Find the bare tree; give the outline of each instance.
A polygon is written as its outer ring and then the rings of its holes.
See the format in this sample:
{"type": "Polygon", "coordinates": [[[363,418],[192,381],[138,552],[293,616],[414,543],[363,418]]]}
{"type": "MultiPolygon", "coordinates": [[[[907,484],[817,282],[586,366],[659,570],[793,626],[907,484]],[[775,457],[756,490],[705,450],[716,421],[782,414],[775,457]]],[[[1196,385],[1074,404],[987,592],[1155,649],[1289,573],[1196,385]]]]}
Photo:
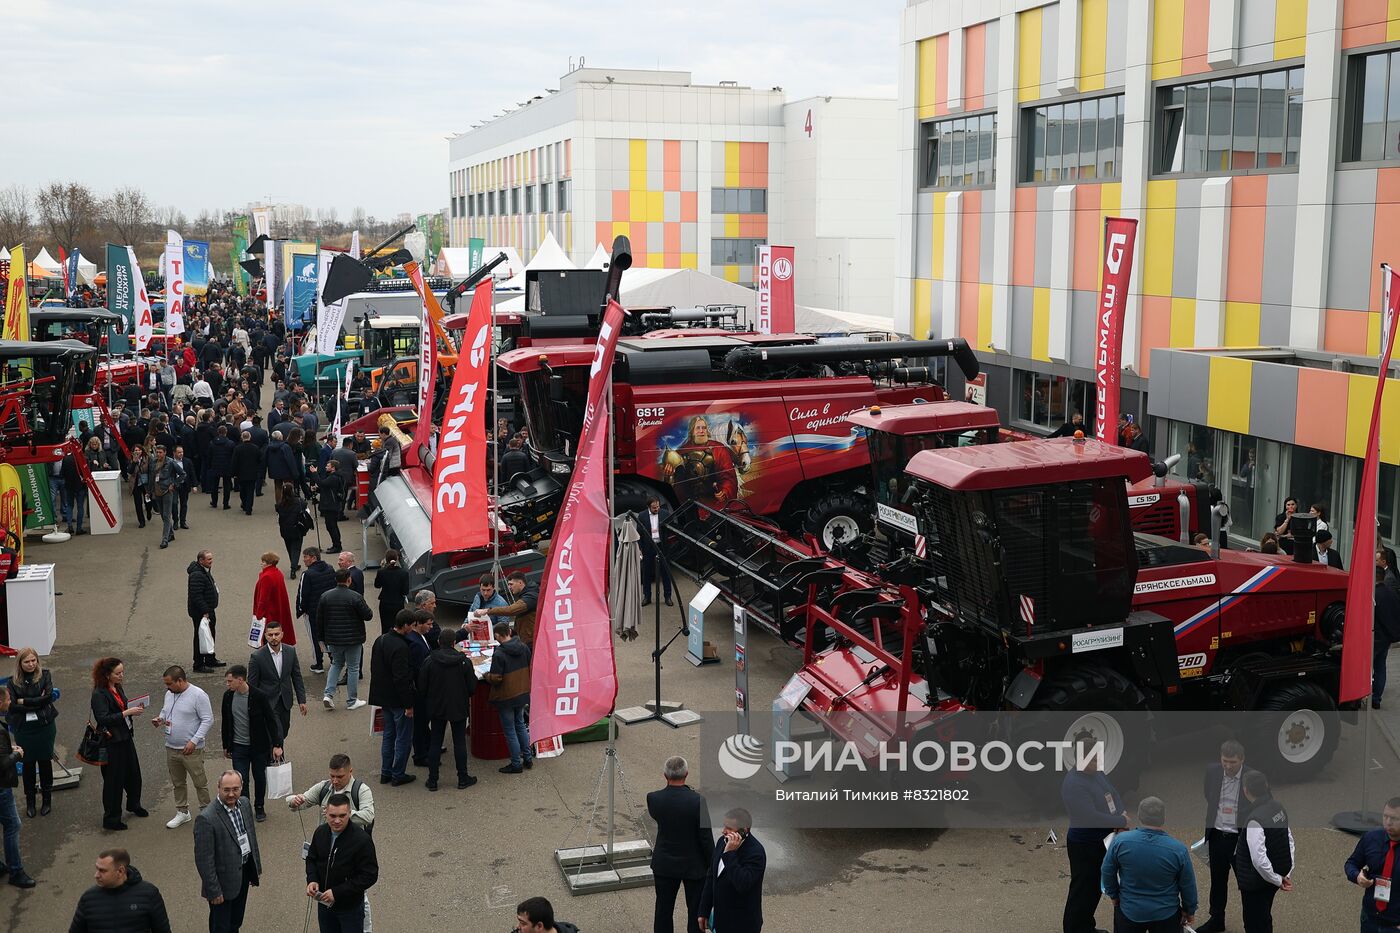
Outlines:
{"type": "Polygon", "coordinates": [[[11,247],[22,244],[33,230],[33,211],[32,198],[27,188],[19,185],[12,185],[0,190],[0,246],[11,247]]]}
{"type": "Polygon", "coordinates": [[[362,207],[357,206],[353,209],[349,223],[352,229],[362,229],[367,226],[368,220],[368,216],[366,210],[362,207]]]}
{"type": "Polygon", "coordinates": [[[187,224],[185,214],[175,206],[168,206],[161,209],[157,215],[157,221],[160,227],[182,233],[187,224]]]}
{"type": "Polygon", "coordinates": [[[39,189],[36,201],[40,220],[60,246],[70,250],[84,237],[90,235],[102,214],[103,203],[88,186],[75,182],[53,182],[39,189]]]}
{"type": "Polygon", "coordinates": [[[117,243],[133,245],[143,242],[150,237],[153,217],[153,207],[149,199],[142,190],[133,186],[117,188],[108,201],[106,207],[107,218],[117,243]]]}

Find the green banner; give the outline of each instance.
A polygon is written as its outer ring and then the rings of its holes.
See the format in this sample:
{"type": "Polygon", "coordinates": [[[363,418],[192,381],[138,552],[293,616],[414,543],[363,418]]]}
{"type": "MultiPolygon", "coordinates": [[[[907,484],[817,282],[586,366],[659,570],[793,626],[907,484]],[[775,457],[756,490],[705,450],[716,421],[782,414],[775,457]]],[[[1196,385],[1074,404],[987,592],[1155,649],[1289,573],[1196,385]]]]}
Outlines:
{"type": "Polygon", "coordinates": [[[476,237],[471,237],[468,244],[469,252],[469,265],[468,274],[475,271],[482,265],[484,248],[484,238],[476,237]]]}
{"type": "Polygon", "coordinates": [[[248,216],[240,216],[234,219],[233,230],[232,269],[237,291],[240,296],[248,295],[250,287],[250,278],[247,273],[240,265],[250,241],[250,224],[248,216]]]}
{"type": "Polygon", "coordinates": [[[46,464],[31,464],[16,467],[21,486],[26,529],[50,526],[55,525],[58,519],[55,513],[47,468],[46,464]]]}
{"type": "Polygon", "coordinates": [[[130,349],[129,336],[133,333],[138,290],[141,284],[138,279],[131,252],[128,247],[109,243],[106,247],[107,289],[107,306],[109,311],[121,315],[123,319],[118,329],[120,333],[114,333],[110,339],[112,353],[125,353],[130,349]]]}

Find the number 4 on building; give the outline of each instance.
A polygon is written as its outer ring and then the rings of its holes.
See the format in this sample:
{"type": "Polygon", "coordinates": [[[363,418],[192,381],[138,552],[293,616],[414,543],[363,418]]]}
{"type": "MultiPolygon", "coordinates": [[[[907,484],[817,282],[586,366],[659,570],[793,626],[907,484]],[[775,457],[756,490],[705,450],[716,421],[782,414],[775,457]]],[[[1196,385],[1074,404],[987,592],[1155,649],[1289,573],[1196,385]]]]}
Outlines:
{"type": "Polygon", "coordinates": [[[810,108],[806,114],[804,130],[809,139],[812,135],[813,129],[812,112],[810,108]]]}

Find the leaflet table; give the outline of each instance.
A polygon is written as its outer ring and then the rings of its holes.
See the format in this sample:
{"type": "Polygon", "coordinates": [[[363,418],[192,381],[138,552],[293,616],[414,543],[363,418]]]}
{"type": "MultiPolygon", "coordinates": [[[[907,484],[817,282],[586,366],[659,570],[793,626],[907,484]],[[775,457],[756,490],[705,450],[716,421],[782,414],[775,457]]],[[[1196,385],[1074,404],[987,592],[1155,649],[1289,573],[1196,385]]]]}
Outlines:
{"type": "Polygon", "coordinates": [[[50,654],[56,639],[56,608],[54,582],[54,564],[27,564],[20,567],[15,578],[5,581],[9,639],[12,646],[32,646],[42,657],[50,654]]]}

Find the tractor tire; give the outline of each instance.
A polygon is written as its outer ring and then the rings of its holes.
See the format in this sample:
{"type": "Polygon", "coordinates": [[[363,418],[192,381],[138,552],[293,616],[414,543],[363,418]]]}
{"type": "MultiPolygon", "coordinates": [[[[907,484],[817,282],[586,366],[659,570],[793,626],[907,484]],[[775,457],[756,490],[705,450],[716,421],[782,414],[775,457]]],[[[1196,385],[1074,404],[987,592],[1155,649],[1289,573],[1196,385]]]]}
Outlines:
{"type": "MultiPolygon", "coordinates": [[[[1055,713],[1054,739],[1070,740],[1079,732],[1087,730],[1105,743],[1103,769],[1119,793],[1136,789],[1150,762],[1153,731],[1147,719],[1147,697],[1132,681],[1114,669],[1094,664],[1086,664],[1058,672],[1045,678],[1026,713],[1027,721],[1024,728],[1043,740],[1048,723],[1036,721],[1035,713],[1055,713]],[[1066,723],[1072,713],[1083,713],[1066,723]]],[[[1059,788],[1065,772],[1047,768],[1039,773],[1019,772],[1023,785],[1034,801],[1047,804],[1052,810],[1059,807],[1059,788]]]]}
{"type": "Polygon", "coordinates": [[[874,528],[874,521],[869,501],[864,497],[847,491],[837,491],[826,496],[808,509],[803,529],[814,536],[824,549],[829,551],[838,541],[849,542],[863,535],[870,534],[874,528]]]}
{"type": "Polygon", "coordinates": [[[1317,684],[1301,681],[1275,687],[1259,704],[1259,711],[1276,713],[1259,730],[1261,737],[1248,747],[1251,764],[1268,775],[1271,781],[1286,783],[1308,779],[1324,768],[1338,747],[1340,735],[1340,721],[1333,698],[1317,684]]]}

